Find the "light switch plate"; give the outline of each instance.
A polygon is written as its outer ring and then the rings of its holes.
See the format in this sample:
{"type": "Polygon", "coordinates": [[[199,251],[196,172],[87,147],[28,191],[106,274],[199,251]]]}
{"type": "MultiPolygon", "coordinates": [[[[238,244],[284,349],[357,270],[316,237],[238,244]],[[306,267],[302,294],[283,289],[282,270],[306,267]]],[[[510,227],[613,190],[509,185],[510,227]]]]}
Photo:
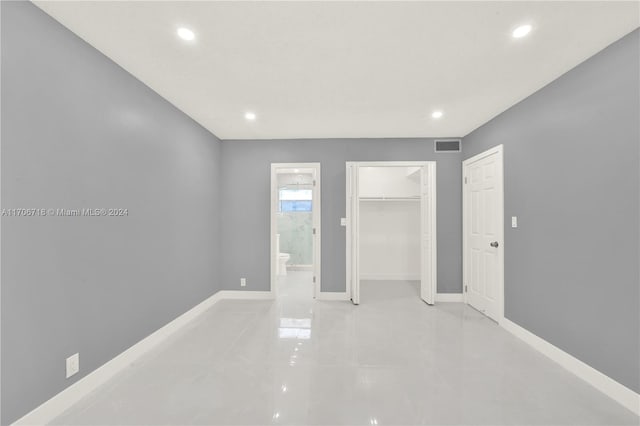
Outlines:
{"type": "Polygon", "coordinates": [[[246,286],[246,278],[241,278],[240,281],[241,288],[242,287],[246,286]]]}
{"type": "Polygon", "coordinates": [[[516,216],[512,216],[511,219],[511,226],[512,228],[516,228],[518,227],[517,222],[517,218],[516,216]]]}
{"type": "Polygon", "coordinates": [[[76,353],[66,359],[66,378],[68,378],[74,375],[79,372],[79,353],[76,353]]]}
{"type": "Polygon", "coordinates": [[[347,223],[346,218],[341,218],[340,221],[340,225],[342,226],[346,226],[347,223]]]}

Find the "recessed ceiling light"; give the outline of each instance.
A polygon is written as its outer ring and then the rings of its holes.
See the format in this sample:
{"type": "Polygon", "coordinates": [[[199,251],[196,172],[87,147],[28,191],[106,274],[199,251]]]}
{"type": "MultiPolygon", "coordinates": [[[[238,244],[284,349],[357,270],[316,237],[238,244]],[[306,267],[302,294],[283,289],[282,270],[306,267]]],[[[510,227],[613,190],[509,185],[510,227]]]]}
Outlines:
{"type": "Polygon", "coordinates": [[[195,39],[195,35],[193,31],[187,28],[182,27],[177,30],[177,35],[182,39],[186,41],[191,41],[195,39]]]}
{"type": "Polygon", "coordinates": [[[433,117],[431,118],[437,119],[441,118],[443,116],[443,112],[441,111],[434,111],[431,116],[433,117]]]}
{"type": "Polygon", "coordinates": [[[246,112],[245,115],[245,119],[246,119],[250,121],[254,121],[256,118],[256,114],[253,112],[246,112]]]}
{"type": "Polygon", "coordinates": [[[529,23],[524,25],[519,26],[513,30],[512,35],[515,38],[520,38],[524,37],[529,34],[532,29],[532,27],[529,23]]]}

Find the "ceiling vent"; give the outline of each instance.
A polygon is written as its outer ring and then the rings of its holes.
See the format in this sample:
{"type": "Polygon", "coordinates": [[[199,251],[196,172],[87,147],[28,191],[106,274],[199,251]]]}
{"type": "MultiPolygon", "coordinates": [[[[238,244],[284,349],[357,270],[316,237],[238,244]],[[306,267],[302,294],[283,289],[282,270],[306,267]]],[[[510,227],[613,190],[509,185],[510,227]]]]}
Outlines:
{"type": "Polygon", "coordinates": [[[442,139],[440,140],[434,140],[434,150],[436,153],[449,152],[461,152],[461,139],[442,139]]]}

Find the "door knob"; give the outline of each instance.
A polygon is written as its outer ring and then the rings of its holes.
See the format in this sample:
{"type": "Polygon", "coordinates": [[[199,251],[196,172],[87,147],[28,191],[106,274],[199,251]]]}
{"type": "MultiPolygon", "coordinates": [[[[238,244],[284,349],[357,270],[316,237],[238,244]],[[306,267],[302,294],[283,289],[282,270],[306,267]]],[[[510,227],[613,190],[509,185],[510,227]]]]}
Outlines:
{"type": "Polygon", "coordinates": [[[496,241],[492,242],[491,241],[490,246],[496,248],[499,246],[499,243],[496,241]]]}

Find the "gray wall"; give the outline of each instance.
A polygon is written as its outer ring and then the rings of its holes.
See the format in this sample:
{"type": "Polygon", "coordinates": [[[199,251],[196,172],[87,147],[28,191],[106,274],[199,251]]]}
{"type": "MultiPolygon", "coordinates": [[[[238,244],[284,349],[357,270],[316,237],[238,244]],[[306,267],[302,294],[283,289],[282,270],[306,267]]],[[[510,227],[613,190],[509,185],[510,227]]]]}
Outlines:
{"type": "Polygon", "coordinates": [[[225,289],[242,290],[269,290],[269,260],[270,164],[280,162],[320,162],[322,170],[322,212],[322,291],[335,292],[345,291],[345,228],[340,226],[340,218],[345,216],[345,161],[414,160],[418,161],[437,160],[438,218],[438,292],[461,292],[461,153],[434,154],[431,139],[330,139],[325,140],[284,140],[222,141],[222,178],[225,183],[222,189],[222,225],[223,249],[222,284],[225,289]],[[247,287],[239,287],[240,277],[247,277],[247,287]]]}
{"type": "Polygon", "coordinates": [[[504,144],[505,172],[505,310],[506,317],[634,390],[640,392],[640,332],[639,221],[640,69],[640,32],[636,30],[482,127],[464,138],[464,157],[468,158],[495,145],[504,144]],[[510,229],[510,216],[518,216],[519,228],[510,229]]]}
{"type": "Polygon", "coordinates": [[[2,342],[2,424],[11,422],[217,291],[218,257],[218,202],[220,141],[162,98],[28,2],[2,2],[2,131],[2,208],[129,208],[128,217],[2,217],[2,342]],[[80,352],[81,374],[65,380],[65,357],[80,352]]]}

